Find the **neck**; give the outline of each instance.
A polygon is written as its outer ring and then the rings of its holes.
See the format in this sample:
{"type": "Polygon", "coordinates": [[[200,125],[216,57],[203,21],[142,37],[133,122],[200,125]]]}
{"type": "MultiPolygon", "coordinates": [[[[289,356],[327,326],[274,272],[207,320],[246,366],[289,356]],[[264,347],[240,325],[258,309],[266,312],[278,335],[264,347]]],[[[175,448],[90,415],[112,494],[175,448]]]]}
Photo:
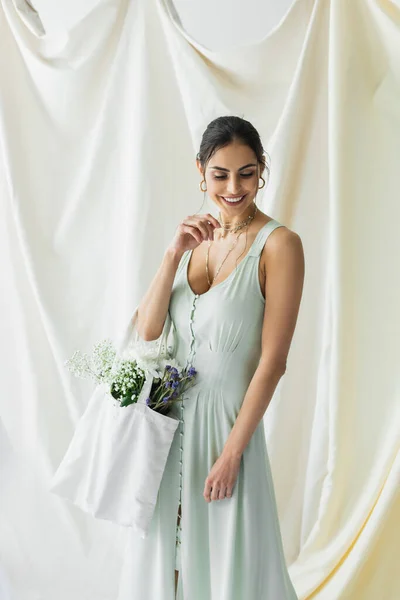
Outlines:
{"type": "Polygon", "coordinates": [[[220,220],[223,225],[229,226],[230,229],[232,229],[247,219],[251,216],[254,217],[257,211],[257,207],[253,201],[244,211],[233,218],[228,215],[225,211],[220,211],[220,220]]]}

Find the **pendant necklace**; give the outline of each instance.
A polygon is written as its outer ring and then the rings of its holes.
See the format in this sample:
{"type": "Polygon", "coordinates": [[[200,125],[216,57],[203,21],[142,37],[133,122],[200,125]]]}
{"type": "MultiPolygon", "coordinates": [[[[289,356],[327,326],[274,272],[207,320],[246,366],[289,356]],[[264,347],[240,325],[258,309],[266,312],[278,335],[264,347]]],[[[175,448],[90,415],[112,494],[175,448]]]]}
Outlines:
{"type": "Polygon", "coordinates": [[[211,282],[209,275],[208,262],[209,264],[209,253],[212,240],[209,240],[207,249],[206,258],[206,268],[207,280],[210,288],[218,275],[223,265],[231,252],[237,244],[240,236],[243,232],[243,230],[247,229],[250,223],[254,218],[257,211],[257,207],[255,204],[255,209],[253,215],[251,215],[244,221],[243,221],[231,229],[224,229],[227,231],[231,231],[235,232],[239,230],[240,231],[231,247],[216,271],[216,272],[211,282]]]}

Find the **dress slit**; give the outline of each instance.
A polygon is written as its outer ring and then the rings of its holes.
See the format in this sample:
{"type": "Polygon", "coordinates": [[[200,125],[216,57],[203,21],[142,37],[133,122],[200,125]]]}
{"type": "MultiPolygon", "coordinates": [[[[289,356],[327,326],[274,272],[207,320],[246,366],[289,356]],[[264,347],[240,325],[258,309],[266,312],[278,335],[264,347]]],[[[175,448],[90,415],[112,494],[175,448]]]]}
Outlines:
{"type": "Polygon", "coordinates": [[[176,542],[175,565],[175,570],[180,571],[181,571],[181,551],[180,553],[181,547],[181,523],[182,519],[181,512],[181,504],[179,504],[178,511],[177,523],[176,528],[176,542]]]}

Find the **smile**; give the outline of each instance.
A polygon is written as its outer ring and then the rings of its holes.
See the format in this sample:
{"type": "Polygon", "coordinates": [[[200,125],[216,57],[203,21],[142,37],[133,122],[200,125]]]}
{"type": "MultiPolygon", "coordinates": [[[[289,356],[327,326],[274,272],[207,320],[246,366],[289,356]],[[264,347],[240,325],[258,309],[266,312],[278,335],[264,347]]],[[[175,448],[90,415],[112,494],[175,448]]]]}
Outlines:
{"type": "Polygon", "coordinates": [[[222,199],[228,204],[238,204],[242,202],[246,196],[248,194],[244,194],[244,195],[237,197],[225,197],[221,196],[222,199]]]}

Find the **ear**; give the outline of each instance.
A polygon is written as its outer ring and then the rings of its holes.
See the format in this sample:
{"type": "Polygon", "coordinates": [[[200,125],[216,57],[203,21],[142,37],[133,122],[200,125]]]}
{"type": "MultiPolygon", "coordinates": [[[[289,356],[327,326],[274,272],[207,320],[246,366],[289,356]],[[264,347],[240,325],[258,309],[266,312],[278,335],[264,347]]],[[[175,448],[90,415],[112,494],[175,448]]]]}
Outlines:
{"type": "Polygon", "coordinates": [[[199,172],[203,179],[204,177],[203,169],[201,163],[197,158],[196,160],[196,164],[197,168],[199,171],[199,172]]]}

